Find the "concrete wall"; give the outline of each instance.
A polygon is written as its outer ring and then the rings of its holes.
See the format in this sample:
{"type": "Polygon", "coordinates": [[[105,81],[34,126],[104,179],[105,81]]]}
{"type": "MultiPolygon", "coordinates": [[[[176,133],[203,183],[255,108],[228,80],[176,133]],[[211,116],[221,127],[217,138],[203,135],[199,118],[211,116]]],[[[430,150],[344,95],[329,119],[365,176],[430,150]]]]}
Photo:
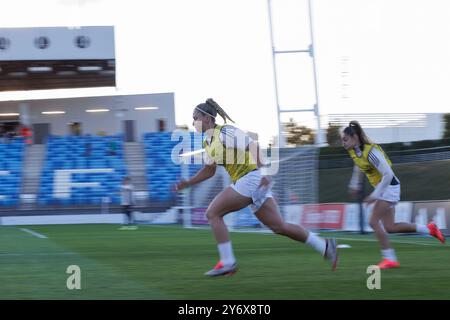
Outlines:
{"type": "Polygon", "coordinates": [[[341,126],[341,130],[345,128],[351,120],[358,120],[362,126],[364,130],[371,140],[378,143],[407,142],[425,140],[436,140],[442,138],[445,128],[444,113],[428,113],[412,114],[390,113],[389,114],[375,113],[371,114],[334,114],[326,115],[325,123],[329,122],[336,123],[341,126]]]}
{"type": "Polygon", "coordinates": [[[419,126],[408,126],[407,124],[402,126],[387,126],[383,128],[370,128],[364,129],[368,136],[374,141],[378,143],[405,142],[425,140],[434,140],[441,139],[443,136],[445,125],[442,113],[426,114],[426,122],[419,126]]]}
{"type": "Polygon", "coordinates": [[[30,124],[43,123],[49,123],[51,135],[70,135],[69,122],[81,122],[82,134],[90,134],[95,135],[102,131],[109,135],[120,133],[124,131],[123,120],[135,120],[136,137],[140,140],[144,132],[151,132],[158,131],[158,119],[164,119],[166,123],[166,131],[172,131],[176,129],[175,118],[174,93],[162,93],[158,94],[152,94],[72,98],[0,102],[0,113],[7,113],[11,112],[20,113],[22,122],[30,124]],[[109,112],[93,113],[87,113],[85,109],[109,109],[109,112]],[[43,115],[42,111],[65,111],[65,114],[51,115],[43,115]],[[158,107],[158,110],[135,110],[134,107],[158,107]]]}

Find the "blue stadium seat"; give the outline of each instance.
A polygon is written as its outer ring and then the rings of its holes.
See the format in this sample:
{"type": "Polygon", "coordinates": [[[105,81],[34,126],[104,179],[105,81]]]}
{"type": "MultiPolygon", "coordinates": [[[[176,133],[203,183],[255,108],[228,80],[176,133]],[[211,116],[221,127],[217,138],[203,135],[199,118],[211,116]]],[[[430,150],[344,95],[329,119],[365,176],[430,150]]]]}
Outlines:
{"type": "MultiPolygon", "coordinates": [[[[163,201],[170,201],[175,199],[176,195],[171,192],[171,185],[178,181],[181,175],[181,170],[180,166],[173,163],[171,158],[172,150],[181,141],[171,141],[172,132],[156,132],[152,133],[145,133],[143,136],[144,148],[146,156],[147,174],[150,199],[154,202],[163,201]]],[[[201,167],[198,165],[191,165],[189,169],[190,172],[195,172],[201,167]]],[[[190,133],[191,141],[193,140],[194,134],[190,133]]]]}
{"type": "Polygon", "coordinates": [[[18,204],[18,199],[20,188],[20,182],[22,174],[22,170],[23,162],[22,162],[25,143],[24,145],[23,138],[15,138],[8,143],[0,143],[0,171],[8,171],[0,173],[0,206],[13,206],[18,204]]]}
{"type": "MultiPolygon", "coordinates": [[[[84,136],[49,137],[47,145],[47,156],[41,178],[40,194],[39,198],[48,199],[43,201],[51,204],[72,205],[99,204],[100,199],[109,195],[113,192],[117,192],[122,179],[126,174],[123,153],[122,135],[102,137],[84,136]],[[54,176],[56,171],[63,169],[113,169],[113,172],[72,173],[71,178],[71,183],[97,183],[96,187],[90,185],[71,187],[70,192],[70,197],[66,199],[53,198],[53,192],[59,190],[55,190],[55,181],[54,176]],[[114,155],[110,154],[111,146],[112,141],[115,145],[114,148],[116,152],[114,155]],[[86,154],[87,143],[90,143],[90,153],[86,154]]],[[[118,204],[118,198],[115,198],[114,204],[118,204]]]]}

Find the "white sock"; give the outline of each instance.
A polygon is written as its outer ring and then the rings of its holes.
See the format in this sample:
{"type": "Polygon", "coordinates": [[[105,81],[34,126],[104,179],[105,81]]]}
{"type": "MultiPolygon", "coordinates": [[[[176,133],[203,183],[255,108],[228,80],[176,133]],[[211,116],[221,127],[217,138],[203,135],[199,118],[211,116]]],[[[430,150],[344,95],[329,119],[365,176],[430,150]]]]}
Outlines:
{"type": "Polygon", "coordinates": [[[381,250],[383,258],[389,259],[389,260],[393,261],[397,261],[397,256],[396,258],[395,250],[391,248],[387,249],[385,249],[381,250]]]}
{"type": "Polygon", "coordinates": [[[416,224],[416,232],[423,234],[430,234],[430,231],[427,226],[418,224],[416,224]]]}
{"type": "Polygon", "coordinates": [[[309,234],[307,238],[306,243],[315,249],[321,254],[323,255],[325,254],[326,246],[326,241],[322,238],[313,234],[312,232],[309,232],[309,234]]]}
{"type": "Polygon", "coordinates": [[[236,261],[233,251],[231,241],[226,242],[218,244],[218,249],[220,257],[220,261],[225,265],[231,265],[235,263],[236,261]]]}

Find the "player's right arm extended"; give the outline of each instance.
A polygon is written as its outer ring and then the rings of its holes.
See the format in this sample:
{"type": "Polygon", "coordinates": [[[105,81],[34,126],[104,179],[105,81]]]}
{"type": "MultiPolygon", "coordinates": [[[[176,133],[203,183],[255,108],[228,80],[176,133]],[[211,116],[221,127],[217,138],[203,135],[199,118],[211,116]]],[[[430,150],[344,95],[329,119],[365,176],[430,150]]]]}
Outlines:
{"type": "Polygon", "coordinates": [[[206,165],[201,169],[192,177],[190,179],[181,181],[177,186],[177,190],[180,190],[190,186],[194,185],[210,178],[215,174],[217,166],[214,162],[213,164],[210,164],[206,165]]]}
{"type": "Polygon", "coordinates": [[[188,180],[190,186],[201,182],[210,178],[215,175],[216,170],[217,166],[215,163],[210,165],[206,165],[201,169],[197,172],[198,173],[188,180]]]}

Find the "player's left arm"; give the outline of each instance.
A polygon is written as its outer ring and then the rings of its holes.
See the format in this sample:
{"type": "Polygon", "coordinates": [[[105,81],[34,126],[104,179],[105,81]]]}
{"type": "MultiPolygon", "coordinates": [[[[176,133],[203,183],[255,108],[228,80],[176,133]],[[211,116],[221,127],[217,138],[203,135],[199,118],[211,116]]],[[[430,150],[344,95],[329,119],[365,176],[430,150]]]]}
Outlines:
{"type": "Polygon", "coordinates": [[[368,159],[371,164],[379,171],[382,176],[381,181],[377,185],[372,193],[364,200],[369,203],[373,202],[378,199],[379,199],[382,193],[387,190],[394,176],[394,174],[391,167],[388,163],[386,159],[381,152],[377,149],[373,148],[369,153],[368,159]]]}

